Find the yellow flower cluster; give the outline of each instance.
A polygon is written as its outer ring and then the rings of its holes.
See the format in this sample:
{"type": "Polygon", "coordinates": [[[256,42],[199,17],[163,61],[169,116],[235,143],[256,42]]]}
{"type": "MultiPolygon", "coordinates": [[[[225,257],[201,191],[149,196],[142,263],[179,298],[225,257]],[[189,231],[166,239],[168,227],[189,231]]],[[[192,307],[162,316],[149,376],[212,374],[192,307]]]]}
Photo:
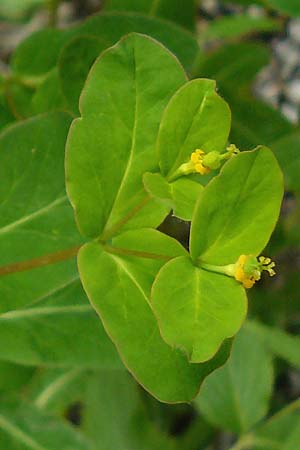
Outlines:
{"type": "Polygon", "coordinates": [[[191,155],[190,159],[193,164],[194,164],[194,168],[196,172],[202,174],[200,175],[204,175],[210,172],[212,170],[209,168],[204,166],[203,163],[203,158],[205,154],[204,150],[196,149],[191,155]]]}
{"type": "Polygon", "coordinates": [[[270,276],[274,276],[276,272],[272,269],[275,267],[275,263],[270,260],[272,259],[261,256],[258,260],[252,255],[241,255],[235,265],[234,277],[238,281],[242,283],[245,288],[249,289],[254,285],[256,281],[260,280],[262,271],[267,270],[270,276]]]}

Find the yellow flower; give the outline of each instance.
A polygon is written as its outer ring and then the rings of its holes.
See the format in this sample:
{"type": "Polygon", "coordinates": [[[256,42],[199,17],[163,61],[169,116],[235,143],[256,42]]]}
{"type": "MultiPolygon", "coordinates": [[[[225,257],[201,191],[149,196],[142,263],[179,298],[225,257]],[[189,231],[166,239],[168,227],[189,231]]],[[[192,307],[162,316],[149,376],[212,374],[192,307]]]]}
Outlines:
{"type": "Polygon", "coordinates": [[[262,256],[257,259],[254,255],[241,255],[235,265],[234,274],[235,279],[243,284],[244,287],[248,289],[254,285],[256,281],[260,280],[262,271],[268,271],[270,276],[274,276],[276,272],[272,269],[275,267],[275,263],[271,261],[271,258],[266,258],[262,256]]]}
{"type": "Polygon", "coordinates": [[[204,150],[196,149],[191,155],[190,159],[194,166],[194,168],[195,172],[199,173],[202,175],[204,175],[210,172],[212,170],[209,168],[204,166],[203,163],[203,158],[205,154],[204,150]]]}

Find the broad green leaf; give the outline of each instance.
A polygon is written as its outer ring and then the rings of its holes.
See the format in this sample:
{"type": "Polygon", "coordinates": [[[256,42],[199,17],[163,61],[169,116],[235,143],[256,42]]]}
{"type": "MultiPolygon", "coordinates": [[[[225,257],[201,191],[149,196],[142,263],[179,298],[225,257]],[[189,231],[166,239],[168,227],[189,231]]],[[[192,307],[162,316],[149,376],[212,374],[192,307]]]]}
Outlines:
{"type": "MultiPolygon", "coordinates": [[[[73,213],[65,193],[64,170],[64,147],[69,126],[71,121],[68,115],[61,113],[52,113],[31,119],[7,128],[0,136],[0,245],[1,249],[0,260],[0,266],[24,261],[43,256],[79,245],[81,240],[74,223],[73,213]]],[[[0,277],[1,297],[0,312],[14,310],[31,303],[78,278],[75,260],[70,260],[29,271],[16,273],[0,277]]]]}
{"type": "Polygon", "coordinates": [[[230,356],[227,362],[224,366],[213,373],[204,383],[200,393],[196,400],[196,405],[207,420],[221,429],[240,434],[244,433],[249,430],[267,414],[270,398],[272,392],[273,374],[273,370],[272,361],[268,352],[262,344],[261,340],[256,333],[243,328],[235,338],[230,356]]]}
{"type": "Polygon", "coordinates": [[[196,5],[195,0],[186,0],[183,7],[181,0],[139,0],[106,0],[105,8],[106,10],[127,11],[132,11],[139,12],[153,16],[162,17],[173,21],[193,30],[195,26],[196,5]]]}
{"type": "Polygon", "coordinates": [[[212,180],[203,191],[196,206],[192,223],[190,245],[191,255],[194,260],[200,258],[203,262],[220,265],[234,263],[241,254],[249,254],[258,255],[265,247],[275,226],[279,214],[283,191],[283,183],[281,171],[275,158],[270,150],[263,146],[253,151],[240,153],[224,165],[219,175],[212,180]]]}
{"type": "Polygon", "coordinates": [[[212,358],[215,354],[224,340],[233,336],[241,326],[247,311],[247,300],[245,292],[242,286],[234,280],[225,276],[205,271],[194,266],[189,258],[185,256],[173,259],[162,267],[153,284],[151,295],[151,304],[163,338],[172,348],[182,350],[187,356],[190,362],[203,362],[212,358]]]}
{"type": "Polygon", "coordinates": [[[143,35],[131,34],[122,40],[115,46],[103,53],[94,65],[83,91],[80,102],[81,118],[74,121],[70,131],[67,146],[66,173],[68,194],[75,210],[78,226],[83,234],[92,237],[117,231],[120,221],[127,217],[133,217],[126,225],[130,228],[146,226],[158,226],[166,215],[166,209],[150,199],[143,187],[142,178],[143,173],[157,169],[155,142],[162,113],[168,101],[177,88],[185,82],[185,75],[176,58],[157,42],[143,35]],[[144,202],[148,203],[139,211],[144,202]],[[157,70],[161,76],[156,78],[157,70]]]}
{"type": "Polygon", "coordinates": [[[300,5],[298,0],[266,0],[266,4],[271,7],[272,7],[282,13],[287,14],[294,17],[298,17],[300,13],[300,5]]]}
{"type": "Polygon", "coordinates": [[[91,302],[100,316],[107,332],[115,344],[125,364],[139,382],[156,397],[162,401],[173,402],[188,401],[195,396],[204,377],[214,369],[225,361],[230,343],[226,342],[222,349],[214,359],[204,364],[189,364],[182,353],[169,347],[161,338],[155,318],[149,304],[150,289],[157,272],[164,262],[164,259],[151,259],[122,255],[120,249],[125,248],[141,252],[161,254],[168,257],[182,255],[186,253],[177,241],[154,230],[141,230],[126,232],[113,240],[113,246],[119,248],[119,252],[107,253],[96,243],[90,243],[81,248],[79,255],[79,266],[82,282],[91,302]]]}
{"type": "Polygon", "coordinates": [[[206,79],[197,79],[187,83],[175,93],[164,112],[159,130],[157,144],[157,148],[159,155],[159,161],[162,174],[168,178],[172,176],[178,167],[189,160],[191,153],[197,148],[208,152],[212,150],[221,151],[226,144],[230,128],[230,111],[224,100],[215,91],[216,86],[214,81],[206,79]]]}
{"type": "Polygon", "coordinates": [[[285,360],[293,366],[298,367],[300,366],[300,336],[290,334],[278,328],[268,326],[260,323],[256,321],[247,322],[246,326],[252,333],[256,333],[261,339],[264,344],[269,351],[280,358],[285,360]]]}
{"type": "Polygon", "coordinates": [[[62,89],[63,93],[67,100],[72,110],[77,114],[78,112],[78,101],[87,75],[92,65],[100,53],[109,46],[105,41],[97,36],[89,35],[79,35],[70,40],[63,48],[60,55],[58,63],[62,89]]]}
{"type": "Polygon", "coordinates": [[[68,450],[72,449],[77,450],[92,450],[92,444],[78,431],[64,422],[42,412],[30,404],[22,401],[11,400],[1,401],[0,410],[0,441],[3,449],[16,450],[68,450]]]}
{"type": "Polygon", "coordinates": [[[243,37],[248,34],[258,32],[270,32],[279,31],[281,27],[279,21],[266,17],[252,17],[247,14],[235,14],[228,16],[224,16],[209,23],[207,28],[200,35],[200,42],[204,43],[207,41],[218,39],[222,40],[222,44],[226,40],[230,40],[243,37]]]}
{"type": "MultiPolygon", "coordinates": [[[[52,293],[38,299],[34,299],[32,304],[23,309],[12,310],[0,315],[0,341],[6,345],[0,345],[0,360],[4,360],[27,365],[40,365],[53,367],[110,368],[122,368],[122,365],[112,344],[106,335],[96,315],[88,302],[80,284],[79,280],[73,280],[63,287],[59,287],[52,293]]],[[[32,283],[37,283],[37,275],[32,283]]],[[[52,265],[52,269],[55,275],[55,269],[52,265]]]]}
{"type": "Polygon", "coordinates": [[[284,175],[285,186],[287,190],[299,192],[300,190],[300,181],[299,177],[300,169],[300,153],[299,149],[300,141],[300,132],[299,128],[293,132],[282,137],[272,143],[271,146],[274,153],[277,158],[284,175]]]}

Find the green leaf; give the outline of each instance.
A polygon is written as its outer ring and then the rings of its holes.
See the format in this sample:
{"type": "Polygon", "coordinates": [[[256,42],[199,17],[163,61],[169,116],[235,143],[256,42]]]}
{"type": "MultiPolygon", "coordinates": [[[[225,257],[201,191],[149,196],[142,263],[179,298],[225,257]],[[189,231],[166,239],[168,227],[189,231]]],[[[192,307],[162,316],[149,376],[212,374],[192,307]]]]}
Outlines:
{"type": "Polygon", "coordinates": [[[163,176],[157,173],[154,174],[150,173],[144,173],[143,180],[144,186],[149,195],[158,200],[163,204],[173,209],[173,214],[177,217],[189,221],[191,220],[196,202],[200,193],[203,189],[202,185],[188,178],[180,178],[169,184],[163,176]]]}
{"type": "MultiPolygon", "coordinates": [[[[93,371],[75,367],[76,368],[65,369],[57,368],[38,370],[33,377],[31,381],[26,387],[26,400],[29,401],[38,408],[52,414],[61,415],[59,416],[66,415],[66,411],[75,404],[83,400],[84,390],[93,371]]],[[[109,372],[110,369],[104,369],[109,372]]]]}
{"type": "MultiPolygon", "coordinates": [[[[64,45],[76,37],[85,35],[91,37],[99,38],[107,43],[107,47],[114,44],[125,35],[132,32],[143,33],[148,35],[156,39],[168,48],[176,55],[187,70],[191,70],[199,56],[200,49],[195,36],[177,25],[165,20],[133,13],[107,13],[93,16],[77,26],[64,30],[41,30],[32,34],[17,47],[12,58],[12,70],[20,76],[26,77],[26,81],[33,81],[38,82],[42,80],[45,74],[55,67],[58,61],[60,53],[64,45]]],[[[68,71],[76,74],[78,69],[78,61],[74,59],[68,71]]],[[[88,72],[88,67],[85,74],[82,73],[81,84],[85,79],[88,72]]]]}
{"type": "Polygon", "coordinates": [[[91,376],[87,386],[85,398],[85,407],[83,411],[83,429],[88,437],[93,440],[96,449],[102,450],[122,450],[126,449],[135,450],[174,450],[178,449],[174,440],[160,429],[151,421],[149,412],[146,409],[144,404],[142,404],[137,385],[128,374],[114,371],[102,371],[91,376]]]}
{"type": "Polygon", "coordinates": [[[261,425],[256,431],[252,439],[254,444],[253,446],[254,450],[294,450],[300,447],[300,403],[299,400],[287,405],[279,411],[266,422],[261,425]]]}
{"type": "Polygon", "coordinates": [[[278,139],[271,144],[272,149],[274,153],[277,158],[284,175],[285,186],[287,190],[291,191],[300,192],[300,181],[299,177],[300,169],[300,155],[299,148],[300,136],[300,132],[299,128],[294,131],[278,139]]]}
{"type": "Polygon", "coordinates": [[[158,135],[157,146],[161,171],[164,176],[170,178],[181,164],[186,163],[189,159],[192,152],[198,148],[208,152],[212,150],[221,151],[226,144],[230,128],[230,111],[225,101],[215,93],[215,81],[204,79],[197,79],[187,83],[180,89],[176,93],[170,101],[163,115],[158,135]]]}
{"type": "Polygon", "coordinates": [[[68,137],[66,166],[68,194],[75,209],[78,224],[82,233],[90,237],[96,237],[103,233],[115,232],[122,227],[121,221],[132,216],[145,201],[149,203],[126,224],[129,228],[160,225],[166,214],[166,209],[153,201],[148,201],[142,182],[143,172],[155,170],[157,166],[155,144],[159,123],[163,110],[174,91],[185,82],[185,75],[176,58],[157,42],[146,36],[131,34],[103,54],[94,65],[82,94],[80,105],[82,118],[74,121],[68,137]],[[155,77],[158,70],[160,74],[159,78],[155,77]]]}
{"type": "Polygon", "coordinates": [[[293,17],[295,17],[299,16],[300,12],[300,5],[298,0],[266,0],[266,2],[269,6],[275,8],[273,9],[278,9],[278,11],[289,15],[293,17]]]}
{"type": "Polygon", "coordinates": [[[0,361],[0,391],[1,395],[16,391],[22,389],[23,387],[29,380],[32,376],[34,370],[31,368],[19,365],[5,361],[0,361]]]}
{"type": "Polygon", "coordinates": [[[226,40],[240,38],[248,34],[258,32],[268,32],[279,31],[281,28],[279,21],[266,17],[252,17],[247,14],[237,14],[222,17],[210,22],[207,28],[200,35],[200,42],[204,43],[207,41],[218,39],[222,40],[222,44],[226,40]]]}
{"type": "Polygon", "coordinates": [[[22,401],[10,400],[6,401],[1,401],[0,410],[0,439],[2,447],[11,450],[58,450],[56,449],[65,450],[73,449],[80,450],[92,450],[92,446],[82,434],[64,422],[42,412],[30,404],[22,401]]]}
{"type": "Polygon", "coordinates": [[[141,450],[133,447],[133,442],[131,434],[132,422],[135,413],[138,409],[139,403],[139,394],[136,383],[131,379],[129,374],[125,372],[109,371],[104,371],[93,374],[89,378],[83,398],[86,405],[83,411],[82,426],[85,433],[94,443],[95,449],[116,450],[123,450],[127,448],[131,450],[141,450]]]}
{"type": "Polygon", "coordinates": [[[107,13],[93,16],[81,24],[75,33],[84,34],[91,34],[101,37],[112,45],[125,35],[132,32],[141,33],[148,35],[160,42],[176,55],[187,71],[191,70],[199,56],[200,50],[196,37],[178,25],[162,19],[152,17],[148,17],[141,14],[133,13],[107,13]]]}
{"type": "Polygon", "coordinates": [[[253,98],[254,97],[246,98],[237,95],[231,90],[226,89],[226,99],[229,101],[232,112],[233,121],[232,122],[231,141],[243,150],[249,148],[262,144],[271,146],[273,142],[294,131],[296,128],[285,119],[280,111],[278,111],[264,103],[253,98]]]}
{"type": "Polygon", "coordinates": [[[163,339],[173,348],[182,350],[187,356],[190,362],[205,362],[214,356],[224,340],[233,336],[241,326],[247,311],[247,299],[243,287],[234,280],[225,276],[205,271],[194,266],[189,258],[185,256],[173,259],[162,267],[153,284],[151,296],[151,304],[158,322],[163,339]]]}
{"type": "Polygon", "coordinates": [[[272,393],[273,373],[272,360],[268,352],[255,332],[243,328],[235,338],[230,357],[225,365],[221,368],[213,373],[204,383],[200,393],[196,400],[196,404],[200,411],[208,421],[224,430],[230,431],[234,433],[241,434],[249,430],[266,415],[269,405],[270,397],[272,393]]]}
{"type": "Polygon", "coordinates": [[[196,5],[194,0],[186,0],[183,7],[181,0],[159,0],[161,1],[153,0],[106,0],[105,10],[128,11],[132,11],[144,13],[153,16],[162,17],[176,22],[193,30],[195,27],[195,23],[196,5]]]}
{"type": "Polygon", "coordinates": [[[12,69],[16,74],[38,80],[52,69],[53,69],[56,64],[60,50],[67,36],[67,32],[63,32],[59,30],[51,29],[43,29],[32,34],[17,47],[12,57],[11,63],[12,69]]]}
{"type": "Polygon", "coordinates": [[[255,76],[262,68],[268,64],[270,57],[270,52],[264,45],[255,43],[244,42],[224,45],[202,58],[197,71],[198,76],[213,79],[215,79],[220,90],[226,92],[226,86],[231,86],[234,93],[239,92],[252,83],[255,76]],[[238,78],[238,84],[236,81],[238,78]]]}
{"type": "Polygon", "coordinates": [[[241,254],[249,254],[258,255],[266,245],[274,228],[279,214],[283,191],[282,175],[277,162],[271,151],[264,147],[253,151],[240,153],[224,165],[219,175],[212,180],[203,191],[196,206],[192,223],[190,246],[191,254],[194,261],[198,258],[207,263],[220,265],[234,263],[241,254]]]}
{"type": "Polygon", "coordinates": [[[59,110],[67,110],[67,103],[65,98],[64,98],[57,69],[55,68],[49,72],[41,84],[39,85],[32,98],[32,108],[33,114],[38,114],[50,111],[59,110]]]}
{"type": "Polygon", "coordinates": [[[13,310],[0,315],[0,341],[5,344],[0,346],[0,359],[17,363],[29,365],[43,365],[54,367],[119,368],[123,367],[112,344],[106,335],[98,319],[87,300],[79,281],[75,279],[66,286],[57,289],[50,295],[41,298],[25,308],[13,310]]]}
{"type": "Polygon", "coordinates": [[[203,189],[203,186],[199,183],[192,180],[186,177],[183,177],[176,180],[170,184],[173,200],[173,212],[175,216],[179,218],[184,220],[191,221],[193,216],[194,209],[199,196],[203,189]]]}
{"type": "Polygon", "coordinates": [[[268,326],[260,323],[256,321],[251,321],[246,324],[247,328],[253,333],[255,333],[259,336],[266,347],[272,353],[280,358],[284,359],[290,364],[295,367],[300,367],[300,336],[290,334],[278,328],[268,326]]]}
{"type": "Polygon", "coordinates": [[[158,173],[154,173],[146,172],[143,176],[143,183],[146,190],[152,197],[157,199],[161,202],[165,204],[170,208],[173,206],[173,199],[171,190],[171,186],[165,179],[162,175],[158,173]]]}
{"type": "Polygon", "coordinates": [[[89,35],[79,35],[70,40],[63,48],[59,56],[58,66],[61,82],[62,90],[72,110],[77,114],[78,112],[78,101],[87,75],[92,65],[100,53],[109,46],[107,42],[97,36],[89,35]]]}
{"type": "MultiPolygon", "coordinates": [[[[106,330],[115,344],[125,364],[139,382],[158,399],[169,402],[189,401],[195,396],[204,377],[216,367],[222,364],[226,360],[229,343],[225,344],[215,359],[205,364],[195,365],[190,365],[180,351],[171,349],[161,338],[155,318],[149,304],[150,291],[155,275],[164,262],[164,259],[147,259],[124,255],[119,251],[114,254],[105,252],[98,243],[88,243],[79,251],[79,266],[82,282],[91,302],[101,317],[106,330]]],[[[113,247],[130,249],[141,252],[154,253],[167,256],[174,256],[187,254],[178,242],[167,236],[154,230],[140,230],[127,232],[113,240],[113,247]]]]}
{"type": "MultiPolygon", "coordinates": [[[[0,266],[40,257],[79,245],[81,240],[74,223],[73,213],[65,193],[64,170],[64,146],[71,119],[68,115],[61,113],[52,113],[31,119],[7,128],[0,136],[0,244],[1,248],[0,259],[0,266]]],[[[0,278],[1,292],[0,312],[17,309],[41,298],[71,282],[77,275],[76,262],[71,260],[58,263],[54,266],[47,266],[30,271],[14,273],[0,278]]]]}

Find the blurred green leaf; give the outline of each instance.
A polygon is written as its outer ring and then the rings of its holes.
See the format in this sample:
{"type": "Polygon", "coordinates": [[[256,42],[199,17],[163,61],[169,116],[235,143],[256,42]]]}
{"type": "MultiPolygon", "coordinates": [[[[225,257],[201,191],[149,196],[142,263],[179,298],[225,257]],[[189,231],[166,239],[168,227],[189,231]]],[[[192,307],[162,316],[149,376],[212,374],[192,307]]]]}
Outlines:
{"type": "Polygon", "coordinates": [[[222,40],[222,44],[226,40],[231,40],[239,38],[251,33],[280,31],[281,27],[280,22],[274,19],[266,17],[252,17],[247,14],[233,14],[235,15],[225,16],[214,20],[209,23],[207,28],[200,35],[200,43],[204,44],[208,41],[218,39],[222,40]]]}
{"type": "Polygon", "coordinates": [[[281,12],[288,15],[297,17],[300,13],[300,5],[298,0],[265,0],[266,4],[269,6],[279,10],[279,12],[281,12]]]}
{"type": "Polygon", "coordinates": [[[253,443],[252,446],[254,450],[297,450],[300,446],[300,401],[298,400],[290,404],[289,404],[263,424],[257,429],[252,438],[253,443]]]}
{"type": "Polygon", "coordinates": [[[15,392],[22,389],[27,382],[29,381],[32,376],[34,368],[32,368],[19,365],[5,361],[0,361],[0,394],[11,392],[15,392]]]}
{"type": "Polygon", "coordinates": [[[106,10],[124,11],[126,12],[133,11],[143,13],[152,16],[162,17],[178,23],[192,30],[195,29],[196,5],[195,0],[185,0],[184,5],[183,5],[181,0],[139,0],[106,0],[105,7],[106,10]]]}
{"type": "Polygon", "coordinates": [[[38,114],[51,111],[58,110],[67,110],[67,103],[65,98],[64,98],[57,69],[55,68],[50,71],[47,75],[43,81],[38,87],[32,98],[32,108],[33,114],[38,114]]]}
{"type": "Polygon", "coordinates": [[[287,190],[296,192],[300,192],[300,179],[299,175],[300,171],[300,130],[299,128],[288,134],[282,137],[271,143],[271,147],[275,154],[283,171],[284,175],[285,186],[287,190]]]}
{"type": "Polygon", "coordinates": [[[218,427],[239,434],[246,432],[265,416],[268,410],[270,398],[272,392],[273,374],[272,360],[267,350],[262,344],[260,337],[253,331],[247,328],[243,328],[235,338],[231,354],[225,366],[217,370],[207,378],[195,402],[200,411],[206,419],[218,427]]]}
{"type": "Polygon", "coordinates": [[[260,337],[265,347],[271,352],[275,355],[285,360],[293,366],[298,367],[300,366],[300,336],[290,334],[278,328],[274,327],[267,326],[256,321],[250,321],[246,323],[246,328],[260,337]]]}
{"type": "Polygon", "coordinates": [[[226,92],[226,98],[230,105],[232,112],[232,129],[230,137],[233,142],[242,149],[246,149],[262,143],[269,146],[274,142],[295,131],[295,127],[287,121],[280,112],[262,102],[250,97],[235,96],[235,94],[226,92]]]}
{"type": "MultiPolygon", "coordinates": [[[[19,123],[8,128],[0,135],[0,176],[1,180],[0,189],[0,240],[1,244],[0,265],[10,264],[39,257],[78,245],[81,241],[74,222],[72,209],[69,204],[65,193],[64,170],[64,147],[71,118],[63,113],[51,113],[19,123]]],[[[64,261],[53,266],[49,266],[25,272],[14,273],[0,278],[1,292],[0,312],[17,309],[33,302],[43,297],[73,281],[77,277],[77,273],[75,261],[64,261]]]]}
{"type": "Polygon", "coordinates": [[[87,75],[92,65],[100,53],[109,46],[104,40],[97,36],[89,35],[82,35],[73,37],[64,47],[61,52],[58,63],[58,67],[62,91],[68,102],[72,110],[77,114],[79,113],[78,104],[80,95],[87,75]]]}
{"type": "Polygon", "coordinates": [[[0,410],[0,441],[3,449],[16,450],[76,450],[92,450],[92,444],[78,431],[64,422],[42,412],[29,403],[12,400],[6,401],[1,401],[0,410]]]}
{"type": "Polygon", "coordinates": [[[239,92],[242,90],[249,89],[258,71],[268,64],[270,57],[270,53],[266,46],[262,44],[253,42],[242,42],[244,43],[226,44],[214,51],[201,58],[197,72],[197,76],[202,77],[211,78],[217,80],[217,85],[223,95],[226,93],[226,87],[230,86],[234,92],[239,92]]]}
{"type": "Polygon", "coordinates": [[[0,341],[5,344],[0,346],[0,359],[28,365],[44,365],[52,367],[118,368],[123,368],[121,363],[112,344],[106,335],[96,315],[89,304],[80,284],[79,280],[73,280],[65,286],[56,289],[50,294],[32,301],[32,304],[23,309],[12,310],[0,315],[0,341]]]}

